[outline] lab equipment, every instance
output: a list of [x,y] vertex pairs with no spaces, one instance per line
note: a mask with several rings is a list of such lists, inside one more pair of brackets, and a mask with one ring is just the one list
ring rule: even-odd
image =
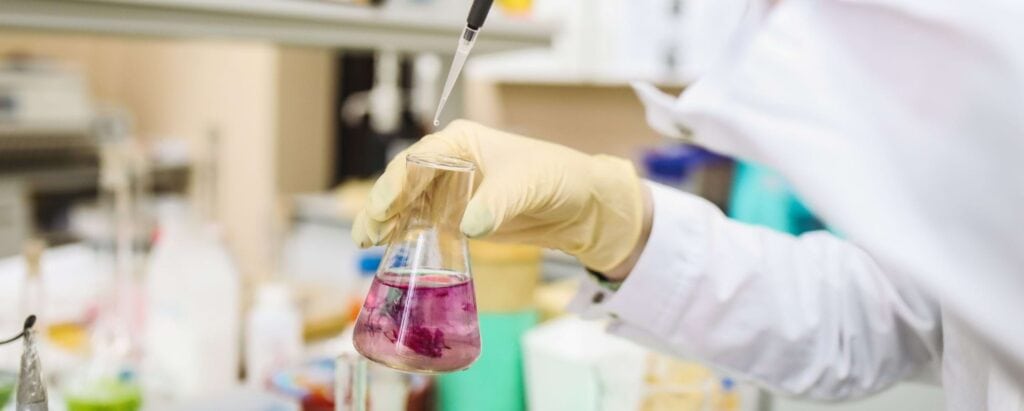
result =
[[737,164],[736,171],[729,203],[729,217],[737,221],[764,226],[797,235],[806,232],[825,229],[824,225],[804,204],[795,193],[792,187],[783,176],[769,168],[755,163],[745,161]]
[[[46,306],[46,297],[42,275],[41,263],[42,255],[45,249],[45,243],[40,240],[28,240],[23,247],[23,255],[25,263],[25,281],[22,298],[22,315],[26,316],[43,313]],[[38,316],[36,322],[40,327],[45,330],[45,326]]]
[[[87,374],[81,378],[89,380],[86,385],[97,383],[101,380],[114,377],[121,367],[133,367],[140,351],[139,337],[142,323],[139,294],[138,271],[140,258],[134,245],[135,233],[138,227],[138,202],[141,191],[139,185],[140,179],[133,164],[137,152],[125,124],[114,122],[104,122],[98,126],[102,131],[100,182],[102,188],[98,202],[112,217],[108,222],[113,241],[113,252],[107,255],[110,260],[113,275],[112,282],[101,300],[97,319],[91,333],[91,350]],[[101,368],[106,375],[100,376]]]
[[359,262],[358,267],[358,279],[349,297],[348,316],[348,321],[353,322],[357,319],[366,295],[370,290],[377,270],[381,263],[383,256],[383,247],[375,247],[364,250],[360,250],[358,258]]
[[368,381],[367,370],[367,360],[363,356],[352,353],[343,353],[335,360],[335,399],[338,411],[366,411],[368,390],[366,386]]
[[25,128],[36,128],[48,130],[61,130],[87,128],[93,117],[94,104],[90,96],[87,77],[84,73],[69,66],[64,66],[45,59],[29,57],[5,57],[0,63],[0,108],[0,122]]
[[302,316],[292,301],[290,291],[286,285],[278,283],[263,284],[258,292],[257,303],[249,314],[247,322],[245,354],[247,375],[247,384],[253,388],[264,388],[274,373],[298,363],[302,354],[303,334]]
[[643,401],[638,411],[719,411],[711,409],[720,396],[716,386],[716,379],[709,369],[696,363],[682,361],[676,358],[652,352],[647,355],[647,367],[644,377]]
[[158,203],[159,234],[148,262],[145,289],[148,300],[143,341],[146,354],[142,365],[147,377],[154,374],[160,377],[142,379],[147,386],[147,396],[154,395],[167,400],[190,400],[225,391],[236,384],[239,363],[240,317],[240,275],[215,225],[202,221],[182,199],[167,198]]
[[729,204],[733,170],[733,165],[730,159],[696,146],[674,142],[646,150],[643,156],[643,163],[647,179],[695,194],[705,198],[724,209]]
[[337,406],[334,411],[424,411],[438,409],[434,396],[434,376],[404,373],[372,363],[346,346],[346,351],[339,355],[335,362],[335,391],[334,396]]
[[274,373],[268,382],[268,387],[275,392],[298,401],[302,411],[330,411],[335,409],[335,360],[328,358],[321,358],[288,368]]
[[441,271],[396,271],[378,274],[364,305],[365,316],[361,315],[362,327],[358,328],[355,341],[361,352],[376,361],[395,368],[421,372],[445,372],[464,369],[478,357],[480,346],[472,284],[467,275]]
[[528,16],[533,7],[533,0],[499,0],[498,3],[504,13],[513,16]]
[[736,386],[736,382],[732,379],[727,377],[721,380],[720,392],[718,394],[715,401],[715,411],[738,411],[740,408],[740,396]]
[[140,409],[142,402],[142,397],[140,386],[128,376],[112,376],[100,378],[89,378],[85,376],[68,384],[63,393],[68,411],[134,411]]
[[444,86],[433,121],[434,126],[440,125],[440,116],[452,90],[461,72],[467,58],[476,41],[476,38],[485,21],[492,4],[494,0],[474,0],[468,15],[466,26],[461,33],[456,51],[448,74]]
[[459,228],[473,185],[474,165],[470,162],[452,157],[432,154],[411,154],[406,158],[407,196],[401,201],[409,204],[400,217],[397,230],[392,237],[357,320],[353,339],[356,350],[371,360],[399,370],[427,373],[442,373],[465,369],[476,360],[480,352],[480,339],[476,304],[470,270],[466,240]]
[[339,189],[333,194],[327,193],[295,196],[287,208],[290,219],[288,223],[290,227],[283,245],[280,273],[287,281],[297,296],[301,296],[301,308],[304,339],[311,340],[334,337],[355,321],[371,280],[376,270],[375,265],[366,278],[366,289],[359,290],[362,279],[353,268],[360,253],[348,234],[347,223],[342,226],[341,221],[350,221],[355,212],[345,213],[345,204],[362,200],[351,196],[360,195],[364,198],[370,184],[361,184],[366,188],[350,190],[354,184],[346,184],[349,188]]
[[527,385],[528,409],[532,411],[603,411],[636,410],[643,397],[643,383],[647,352],[639,346],[606,333],[603,324],[567,316],[546,323],[526,333],[523,339],[525,380]]
[[[479,312],[479,319],[481,339],[486,340],[487,350],[483,351],[471,369],[461,372],[442,375],[438,377],[438,398],[441,409],[447,411],[472,411],[485,409],[489,411],[522,411],[526,409],[525,389],[523,374],[522,337],[537,324],[537,311],[530,309],[510,312]],[[479,383],[486,380],[486,384]]]
[[10,399],[15,390],[17,379],[17,374],[9,371],[0,371],[0,409],[6,406],[7,403]]
[[36,317],[30,314],[25,321],[21,333],[0,343],[0,346],[23,338],[23,349],[17,383],[16,402],[16,411],[48,411],[48,399],[36,343],[36,330],[33,328],[36,322]]
[[370,127],[375,133],[388,134],[396,133],[402,125],[402,90],[399,84],[401,72],[399,54],[393,50],[382,50],[377,53],[374,77],[374,84],[367,96],[367,112],[355,121],[361,121],[363,116],[368,114]]
[[113,275],[112,280],[100,302],[98,316],[89,336],[90,351],[87,360],[67,377],[62,385],[62,395],[69,411],[90,411],[94,410],[131,411],[141,408],[141,389],[134,377],[138,367],[138,357],[141,352],[140,337],[143,322],[138,278],[140,257],[135,246],[136,235],[139,224],[139,201],[143,192],[141,169],[137,167],[138,152],[129,135],[124,123],[109,122],[98,125],[102,131],[100,184],[102,188],[99,201],[112,218],[107,221],[113,242],[112,254],[107,254]]

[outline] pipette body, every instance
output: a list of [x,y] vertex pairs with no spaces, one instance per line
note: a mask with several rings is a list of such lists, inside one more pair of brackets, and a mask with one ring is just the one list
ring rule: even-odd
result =
[[463,31],[448,74],[443,88],[441,97],[433,121],[434,126],[438,126],[440,122],[440,116],[446,104],[450,94],[459,76],[473,46],[475,42],[477,31],[467,26]]
[[454,57],[442,91],[441,97],[433,121],[433,125],[437,127],[440,123],[440,116],[446,104],[450,94],[475,43],[477,36],[485,21],[492,4],[494,0],[474,0],[469,12],[467,19],[467,25],[462,31]]

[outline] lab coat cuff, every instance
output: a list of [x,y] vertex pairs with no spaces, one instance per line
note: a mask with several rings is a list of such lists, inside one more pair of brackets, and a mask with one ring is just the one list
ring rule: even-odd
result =
[[610,318],[619,323],[648,332],[666,329],[680,314],[686,301],[681,298],[692,285],[704,259],[700,257],[704,252],[707,221],[700,221],[699,216],[706,216],[702,209],[708,207],[707,202],[699,198],[665,186],[649,182],[654,208],[653,223],[651,233],[638,261],[633,270],[617,291],[611,291],[591,278],[585,278],[568,309],[586,318]]

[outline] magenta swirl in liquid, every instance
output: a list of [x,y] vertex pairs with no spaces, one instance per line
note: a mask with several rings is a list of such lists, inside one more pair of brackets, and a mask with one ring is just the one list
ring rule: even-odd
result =
[[374,279],[356,323],[354,338],[355,347],[364,356],[374,361],[400,370],[428,373],[450,372],[465,369],[475,361],[480,352],[480,340],[474,292],[470,275],[439,271],[410,275],[391,273],[379,273]]

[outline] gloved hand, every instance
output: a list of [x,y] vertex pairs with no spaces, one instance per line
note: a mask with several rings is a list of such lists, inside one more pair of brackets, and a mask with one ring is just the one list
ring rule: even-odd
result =
[[455,121],[443,130],[425,137],[393,159],[372,189],[365,208],[356,218],[352,232],[353,239],[363,247],[386,242],[397,222],[397,215],[402,212],[399,198],[403,191],[406,177],[406,154],[423,152],[444,154],[471,161],[477,165],[476,187],[463,216],[460,228],[470,238],[486,237],[492,241],[530,244],[562,250],[579,258],[584,265],[604,273],[629,258],[640,240],[644,218],[644,188],[629,160],[603,155],[588,155],[563,146],[498,131],[467,121]]

